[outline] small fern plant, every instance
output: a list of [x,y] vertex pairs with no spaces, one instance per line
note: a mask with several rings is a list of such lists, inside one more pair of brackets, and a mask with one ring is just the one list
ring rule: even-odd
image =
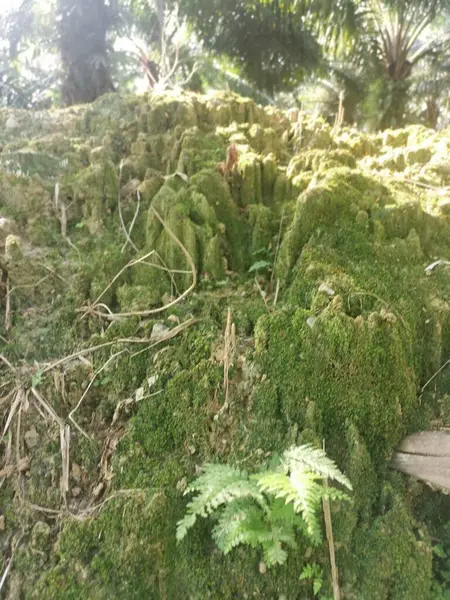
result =
[[177,541],[181,541],[199,517],[207,517],[215,513],[217,520],[212,532],[212,536],[219,548],[226,554],[240,544],[262,549],[265,563],[268,567],[286,562],[288,547],[295,548],[297,531],[309,537],[312,543],[317,545],[322,541],[320,520],[318,516],[323,498],[334,500],[347,500],[349,495],[334,487],[324,485],[324,478],[336,481],[349,490],[353,489],[348,479],[326,455],[324,451],[307,444],[286,450],[277,466],[252,474],[228,465],[206,464],[201,475],[186,489],[185,494],[196,493],[195,497],[188,503],[186,515],[177,524]]

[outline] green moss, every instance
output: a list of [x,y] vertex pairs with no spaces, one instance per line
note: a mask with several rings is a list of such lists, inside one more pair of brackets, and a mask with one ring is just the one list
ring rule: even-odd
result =
[[308,150],[294,156],[288,167],[287,175],[292,178],[304,171],[325,171],[332,167],[346,166],[353,168],[357,165],[354,157],[349,151],[340,149],[327,151],[328,150],[314,150]]
[[272,212],[269,208],[261,205],[251,205],[249,208],[249,223],[252,231],[251,248],[251,253],[253,254],[261,249],[268,248],[272,240],[274,233],[274,224]]
[[382,136],[383,144],[392,148],[398,148],[402,147],[406,145],[408,141],[408,131],[403,129],[399,130],[394,130],[388,129],[384,131]]
[[264,203],[270,205],[273,203],[274,193],[274,188],[275,182],[277,178],[277,163],[274,155],[271,153],[264,157],[262,161],[262,195]]
[[238,271],[242,269],[247,262],[248,250],[246,246],[246,230],[245,225],[239,217],[239,211],[231,196],[230,187],[225,179],[218,173],[204,170],[191,178],[190,184],[192,189],[202,194],[206,199],[208,203],[214,210],[218,222],[223,225],[225,238],[227,242],[226,256],[229,268],[234,271]]
[[428,163],[431,158],[432,154],[432,150],[427,147],[417,147],[415,148],[410,148],[406,151],[405,156],[406,163],[409,165],[414,164],[423,164]]
[[259,157],[255,154],[250,152],[239,156],[238,167],[242,177],[240,188],[240,205],[246,207],[251,204],[261,203],[262,199],[262,190],[261,163]]

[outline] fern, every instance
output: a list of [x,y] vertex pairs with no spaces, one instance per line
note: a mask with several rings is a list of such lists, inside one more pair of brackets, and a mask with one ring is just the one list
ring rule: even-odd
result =
[[267,509],[266,499],[255,483],[251,482],[246,473],[227,465],[206,464],[202,475],[186,489],[185,494],[196,491],[200,493],[188,504],[186,516],[177,524],[177,540],[181,541],[185,536],[187,532],[195,523],[198,516],[206,517],[221,506],[239,498],[251,497],[258,503],[263,511]]
[[291,448],[284,453],[278,466],[271,465],[253,476],[227,465],[206,464],[203,472],[187,489],[185,493],[198,492],[188,505],[186,515],[177,523],[177,540],[181,541],[195,523],[198,516],[206,517],[217,511],[217,522],[212,531],[213,538],[219,548],[226,554],[238,545],[243,544],[262,549],[265,563],[269,566],[285,563],[287,556],[285,546],[294,548],[296,544],[296,531],[306,535],[317,545],[321,540],[321,530],[319,517],[321,504],[324,497],[336,500],[348,499],[347,494],[335,488],[323,486],[323,478],[331,478],[351,490],[351,484],[322,450],[318,450],[309,445]]
[[327,457],[324,450],[315,448],[309,444],[291,448],[284,452],[282,462],[283,466],[289,471],[308,470],[324,477],[337,481],[350,490],[352,490],[352,485],[346,476],[339,470],[334,462]]
[[237,500],[225,507],[221,513],[217,525],[214,527],[212,535],[219,548],[226,554],[237,545],[244,543],[249,545],[255,547],[264,542],[270,540],[270,536],[267,530],[267,526],[263,518],[263,513],[257,505],[247,500]]

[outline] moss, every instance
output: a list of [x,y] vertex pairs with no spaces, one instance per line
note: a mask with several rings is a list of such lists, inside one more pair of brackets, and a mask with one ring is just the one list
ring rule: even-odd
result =
[[274,233],[272,211],[267,207],[260,205],[251,205],[249,208],[249,223],[252,231],[251,248],[251,253],[254,254],[264,248],[268,248],[272,240]]
[[377,160],[377,164],[378,168],[383,169],[388,169],[392,171],[403,171],[406,166],[406,161],[403,149],[398,149],[396,150],[390,151],[379,156]]
[[424,164],[428,162],[431,158],[432,154],[432,150],[427,147],[418,147],[414,148],[408,148],[405,154],[405,160],[408,165],[415,164]]
[[[364,544],[361,548],[363,560],[363,570],[361,574],[361,597],[371,599],[389,597],[400,600],[426,598],[431,598],[430,589],[432,555],[429,540],[417,538],[414,532],[414,525],[400,499],[394,496],[392,508],[386,510],[385,514],[375,521],[371,528],[365,535]],[[368,566],[377,564],[377,569]]]
[[245,225],[239,217],[238,208],[231,197],[230,188],[225,179],[218,173],[204,170],[191,178],[190,185],[192,189],[202,194],[206,199],[208,203],[214,210],[217,219],[224,227],[224,233],[227,243],[227,247],[225,255],[230,269],[236,271],[241,270],[247,262],[248,250],[246,247],[246,230]]
[[353,156],[349,151],[340,149],[327,151],[314,149],[305,151],[293,157],[288,167],[287,174],[291,178],[305,171],[325,171],[330,168],[343,165],[352,168],[356,167],[356,162]]
[[274,155],[271,153],[263,158],[262,163],[262,197],[265,204],[271,205],[274,197],[274,188],[275,182],[277,178],[277,163]]
[[259,157],[253,153],[248,153],[239,156],[238,165],[242,178],[240,189],[240,205],[246,207],[251,204],[261,203],[262,199],[262,188],[261,165]]
[[384,146],[388,146],[392,148],[397,148],[404,147],[407,143],[409,134],[407,130],[399,129],[401,130],[394,130],[388,129],[383,132],[382,138]]
[[279,172],[275,181],[273,193],[274,205],[278,207],[283,205],[283,204],[292,200],[293,193],[290,180],[283,172]]
[[331,177],[320,185],[309,188],[301,194],[297,202],[293,221],[281,245],[276,267],[277,273],[282,277],[286,277],[289,270],[293,265],[302,246],[314,232],[318,228],[335,223],[334,221],[356,216],[358,209],[358,205],[361,201],[361,195],[358,190],[338,175],[336,178]]

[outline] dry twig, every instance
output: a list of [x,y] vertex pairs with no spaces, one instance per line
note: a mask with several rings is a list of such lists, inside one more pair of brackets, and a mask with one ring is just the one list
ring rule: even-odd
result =
[[[323,509],[326,533],[329,549],[331,568],[332,580],[333,594],[334,600],[340,600],[340,590],[338,576],[338,571],[335,556],[335,549],[332,525],[330,504],[328,498],[324,496],[323,501]],[[324,478],[323,483],[325,491],[328,487],[328,482],[327,478]],[[325,441],[323,441],[323,449],[325,452]]]
[[92,305],[83,307],[77,310],[86,314],[104,318],[110,320],[135,316],[146,317],[163,312],[179,303],[187,296],[188,296],[195,287],[197,282],[197,274],[195,264],[187,249],[179,239],[170,229],[156,210],[157,209],[151,208],[157,219],[161,222],[167,233],[181,249],[191,269],[192,279],[191,285],[179,296],[169,303],[157,308],[143,311],[136,311],[116,313],[109,312],[105,313],[97,309],[99,301],[126,269],[141,263],[154,254],[154,250],[150,252],[138,259],[134,259],[125,265],[116,275],[97,298]]

